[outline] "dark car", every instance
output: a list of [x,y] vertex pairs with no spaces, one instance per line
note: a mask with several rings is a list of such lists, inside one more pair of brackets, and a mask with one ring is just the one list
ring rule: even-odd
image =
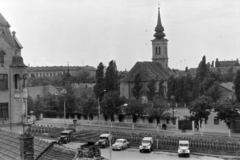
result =
[[96,145],[101,146],[99,147],[107,148],[105,147],[109,146],[110,134],[103,134],[101,135],[100,135],[99,139],[96,143]]
[[71,130],[65,130],[63,131],[62,131],[60,136],[58,140],[58,143],[67,143],[71,141],[72,139],[72,135],[73,131]]

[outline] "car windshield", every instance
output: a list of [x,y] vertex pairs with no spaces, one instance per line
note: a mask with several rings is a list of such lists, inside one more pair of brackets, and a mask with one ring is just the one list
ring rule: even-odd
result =
[[142,140],[142,143],[150,143],[150,140]]
[[178,146],[188,146],[188,144],[181,144]]
[[70,135],[67,133],[61,133],[61,135]]
[[123,140],[117,140],[116,143],[123,143]]
[[107,137],[99,137],[99,139],[107,139]]

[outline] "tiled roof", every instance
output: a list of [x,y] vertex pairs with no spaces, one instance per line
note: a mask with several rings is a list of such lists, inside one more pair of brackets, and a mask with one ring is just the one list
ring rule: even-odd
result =
[[8,23],[2,15],[0,12],[0,24],[4,25],[5,26],[10,27],[9,23]]
[[[39,138],[34,138],[34,156],[35,160],[38,157],[42,160],[71,160],[75,157],[76,153],[76,152],[67,148],[63,146],[56,145],[56,144],[51,146],[51,143]],[[0,129],[0,160],[20,160],[20,140],[19,138],[20,134],[15,132],[3,129]]]
[[219,85],[224,88],[232,92],[235,92],[234,88],[234,84],[232,82],[228,82],[226,83],[220,83]]
[[19,137],[21,135],[14,132],[6,131],[2,129],[0,129],[0,160],[20,160],[20,141]]
[[42,157],[37,160],[73,160],[75,157],[76,151],[70,150],[72,149],[66,149],[68,148],[57,145],[55,145],[52,147],[41,156]]
[[147,82],[154,78],[158,77],[158,79],[162,79],[166,80],[172,75],[174,75],[174,72],[170,69],[165,69],[160,63],[156,62],[137,62],[134,66],[128,73],[121,81],[122,82],[133,82],[136,74],[139,73],[141,74],[141,79],[143,82]]

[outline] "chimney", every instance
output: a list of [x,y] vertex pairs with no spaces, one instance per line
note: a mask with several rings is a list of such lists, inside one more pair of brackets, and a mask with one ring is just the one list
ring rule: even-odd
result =
[[21,160],[34,160],[34,138],[31,134],[27,133],[23,133],[25,134],[20,135],[20,152]]

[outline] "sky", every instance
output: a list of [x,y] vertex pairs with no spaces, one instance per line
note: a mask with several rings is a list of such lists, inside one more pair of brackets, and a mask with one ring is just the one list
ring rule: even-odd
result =
[[69,66],[82,66],[88,65],[96,68],[101,61],[106,67],[111,60],[115,60],[118,70],[122,71],[131,69],[137,61],[151,61],[152,55],[152,47],[151,40],[153,40],[154,29],[157,23],[158,5],[160,2],[160,11],[162,24],[165,30],[166,38],[168,41],[168,47],[169,67],[176,69],[192,68],[196,68],[204,55],[206,56],[207,63],[217,59],[222,60],[236,60],[240,54],[240,0],[135,0],[20,0],[0,0],[0,12],[11,25],[11,31],[16,31],[16,35],[23,47],[22,54],[25,64],[32,66],[66,66],[69,61]]

